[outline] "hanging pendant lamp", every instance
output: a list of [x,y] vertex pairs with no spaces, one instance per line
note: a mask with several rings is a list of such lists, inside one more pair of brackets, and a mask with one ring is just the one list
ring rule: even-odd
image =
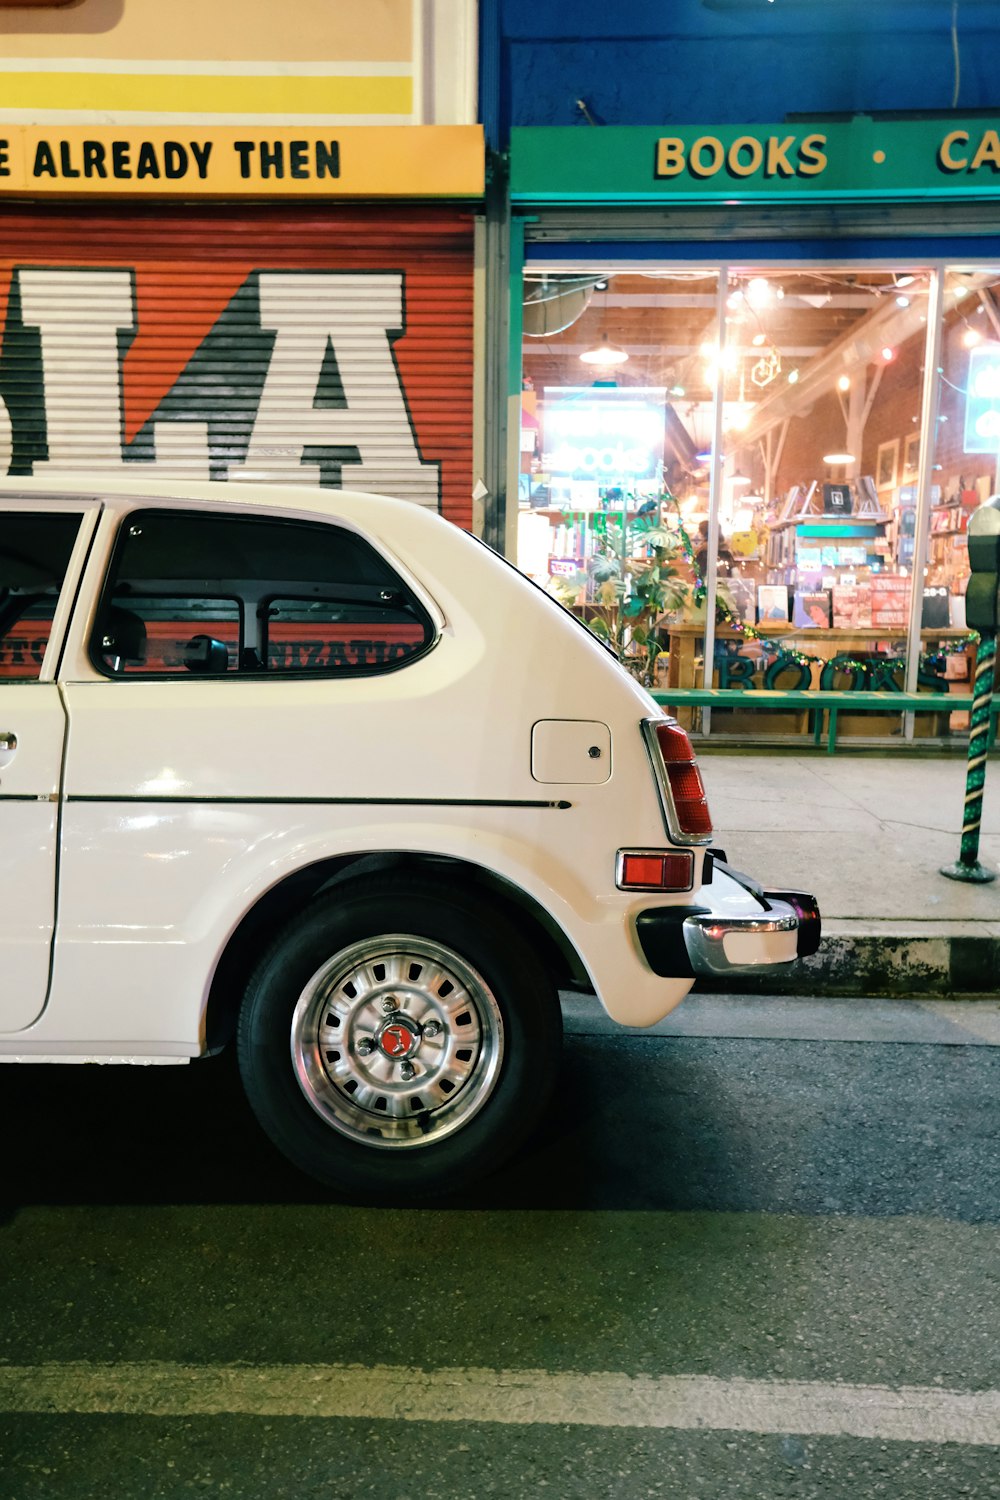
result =
[[582,362],[592,365],[615,365],[624,363],[630,357],[625,349],[609,340],[607,333],[603,333],[596,344],[583,351],[579,357]]

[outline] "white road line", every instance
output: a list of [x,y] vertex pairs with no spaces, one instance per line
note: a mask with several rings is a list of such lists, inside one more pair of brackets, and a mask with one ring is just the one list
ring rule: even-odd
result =
[[1000,1391],[967,1392],[926,1387],[898,1387],[685,1376],[640,1376],[457,1368],[429,1371],[401,1366],[301,1365],[250,1366],[227,1365],[49,1363],[29,1366],[0,1366],[0,1411],[26,1413],[101,1413],[148,1417],[187,1417],[232,1414],[436,1422],[584,1425],[599,1427],[739,1431],[767,1434],[832,1435],[913,1443],[1000,1446]]

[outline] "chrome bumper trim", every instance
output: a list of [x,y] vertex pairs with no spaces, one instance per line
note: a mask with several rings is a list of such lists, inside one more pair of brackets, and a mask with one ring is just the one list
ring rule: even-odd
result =
[[798,931],[798,915],[787,903],[773,901],[768,911],[762,910],[760,916],[727,918],[711,913],[695,913],[684,920],[682,930],[689,959],[696,976],[717,976],[740,972],[764,973],[782,969],[797,956],[794,950],[786,959],[769,963],[753,964],[746,961],[733,962],[727,957],[724,946],[726,937],[732,935],[759,937]]

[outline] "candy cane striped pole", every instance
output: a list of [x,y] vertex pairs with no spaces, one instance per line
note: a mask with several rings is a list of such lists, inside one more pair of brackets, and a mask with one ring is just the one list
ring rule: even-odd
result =
[[985,883],[996,879],[996,873],[984,867],[978,861],[981,821],[996,660],[996,633],[983,631],[981,635],[977,651],[969,741],[965,800],[959,860],[953,865],[942,867],[941,873],[950,878],[971,883]]

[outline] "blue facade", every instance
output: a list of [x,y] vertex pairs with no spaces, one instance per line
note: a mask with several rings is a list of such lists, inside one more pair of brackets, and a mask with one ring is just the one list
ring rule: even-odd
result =
[[506,147],[510,126],[635,125],[682,123],[756,123],[837,114],[1000,111],[1000,3],[996,0],[747,0],[557,0],[481,0],[481,101],[487,137],[494,149]]

